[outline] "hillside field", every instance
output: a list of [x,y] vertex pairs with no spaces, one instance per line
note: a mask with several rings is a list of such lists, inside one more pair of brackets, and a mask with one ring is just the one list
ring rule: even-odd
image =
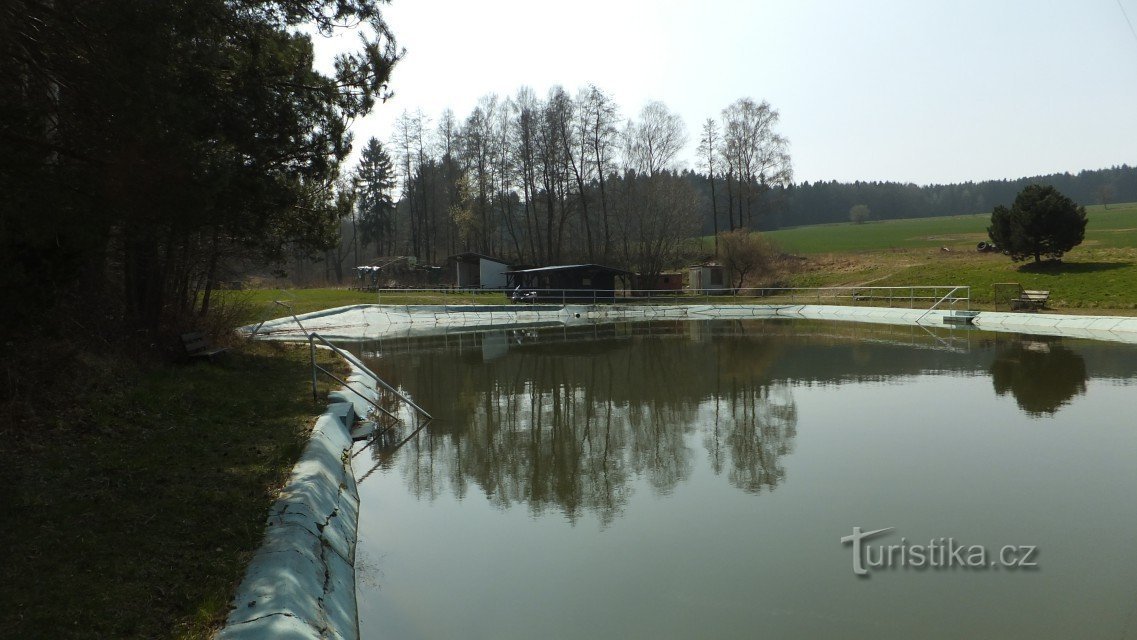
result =
[[938,218],[907,219],[859,224],[848,223],[783,229],[765,234],[783,250],[800,258],[787,278],[793,286],[827,286],[872,284],[882,286],[927,285],[971,285],[973,300],[981,306],[991,303],[994,283],[1016,282],[1028,289],[1050,289],[1052,309],[1115,311],[1132,313],[1137,307],[1137,203],[1087,207],[1088,221],[1085,241],[1065,256],[1062,263],[1038,268],[1028,263],[1015,263],[1000,253],[977,253],[976,244],[987,239],[986,230],[990,217],[989,213]]

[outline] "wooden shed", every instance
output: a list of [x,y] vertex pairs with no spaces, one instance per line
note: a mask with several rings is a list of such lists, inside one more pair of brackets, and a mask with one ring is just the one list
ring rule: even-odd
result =
[[689,267],[689,288],[693,293],[700,294],[725,293],[728,288],[726,284],[724,267],[716,263],[706,263]]
[[626,270],[594,264],[548,266],[529,269],[508,271],[509,287],[513,290],[512,297],[519,301],[567,301],[580,302],[603,301],[610,302],[614,300],[617,291],[616,278],[632,276],[632,272]]

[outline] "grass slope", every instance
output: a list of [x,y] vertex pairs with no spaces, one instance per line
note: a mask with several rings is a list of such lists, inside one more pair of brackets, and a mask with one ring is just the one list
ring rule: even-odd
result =
[[31,401],[25,396],[3,405],[5,421],[0,449],[6,462],[0,473],[7,496],[0,510],[4,524],[0,537],[5,553],[5,579],[0,582],[0,636],[14,638],[208,638],[227,615],[230,599],[251,555],[260,544],[267,510],[302,449],[314,418],[324,408],[312,402],[307,349],[261,344],[243,346],[217,364],[135,366],[131,359],[39,346],[45,366],[37,380],[50,379],[50,371],[67,364],[67,374],[53,386],[58,393]]
[[897,220],[859,225],[847,224],[823,225],[782,230],[766,234],[786,250],[806,256],[800,270],[789,277],[792,285],[805,287],[871,284],[881,286],[932,285],[971,285],[973,302],[982,307],[992,304],[994,283],[1017,282],[1025,288],[1051,290],[1050,308],[1060,310],[1127,313],[1137,308],[1137,204],[1130,204],[1086,208],[1089,219],[1085,242],[1066,255],[1062,263],[1040,267],[1027,263],[1015,263],[1001,254],[975,252],[975,245],[986,237],[989,214],[935,218]]

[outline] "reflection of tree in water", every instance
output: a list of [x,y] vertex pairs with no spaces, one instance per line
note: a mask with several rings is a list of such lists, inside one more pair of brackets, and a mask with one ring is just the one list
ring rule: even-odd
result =
[[634,478],[644,478],[655,492],[668,493],[691,474],[693,460],[687,437],[700,431],[716,475],[725,472],[729,483],[752,494],[777,485],[786,475],[780,458],[791,451],[797,411],[787,386],[770,384],[762,373],[775,356],[774,340],[718,335],[688,336],[689,323],[652,326],[652,335],[629,333],[583,344],[540,344],[515,347],[505,356],[477,363],[444,350],[413,352],[399,359],[406,374],[399,382],[416,391],[416,399],[442,418],[400,450],[398,463],[413,493],[429,499],[448,489],[463,497],[472,484],[501,508],[524,502],[535,514],[554,507],[574,521],[584,509],[597,515],[608,524],[627,504]]
[[1055,341],[1019,340],[1006,345],[1000,346],[990,371],[995,391],[1000,395],[1012,393],[1019,407],[1032,416],[1052,415],[1075,396],[1086,393],[1087,370],[1084,358]]
[[730,463],[728,478],[732,485],[750,493],[759,493],[765,488],[773,489],[786,475],[780,462],[782,456],[791,452],[793,439],[796,434],[797,411],[790,388],[783,383],[771,385],[764,382],[766,372],[781,353],[775,341],[749,337],[740,337],[735,340],[717,343],[716,354],[719,365],[719,384],[713,396],[714,418],[704,435],[704,445],[709,453],[712,470],[718,475],[722,473],[728,454]]

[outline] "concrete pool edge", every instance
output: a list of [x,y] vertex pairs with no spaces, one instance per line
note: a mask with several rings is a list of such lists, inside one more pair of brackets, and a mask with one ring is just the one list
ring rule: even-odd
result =
[[[495,328],[515,326],[569,325],[611,321],[796,318],[886,324],[945,327],[944,318],[955,311],[826,305],[614,305],[573,305],[533,308],[522,305],[508,307],[492,306],[481,312],[470,306],[422,305],[354,305],[324,310],[298,316],[307,330],[317,332],[329,339],[357,340],[372,337],[420,335],[456,329]],[[1137,317],[1076,315],[982,311],[975,314],[974,327],[984,330],[1137,343]],[[291,316],[263,323],[257,338],[295,340],[302,335]],[[243,332],[251,333],[253,327],[244,327]]]
[[[367,415],[367,402],[344,388],[329,393],[327,409],[317,419],[305,447],[277,501],[270,507],[263,542],[248,566],[232,603],[233,608],[223,629],[215,636],[218,640],[243,640],[284,637],[299,639],[339,638],[353,640],[359,638],[355,577],[355,557],[359,503],[358,491],[348,455],[352,446],[351,428],[357,416]],[[372,399],[378,397],[372,382],[349,361],[353,374],[346,380],[352,389]]]

